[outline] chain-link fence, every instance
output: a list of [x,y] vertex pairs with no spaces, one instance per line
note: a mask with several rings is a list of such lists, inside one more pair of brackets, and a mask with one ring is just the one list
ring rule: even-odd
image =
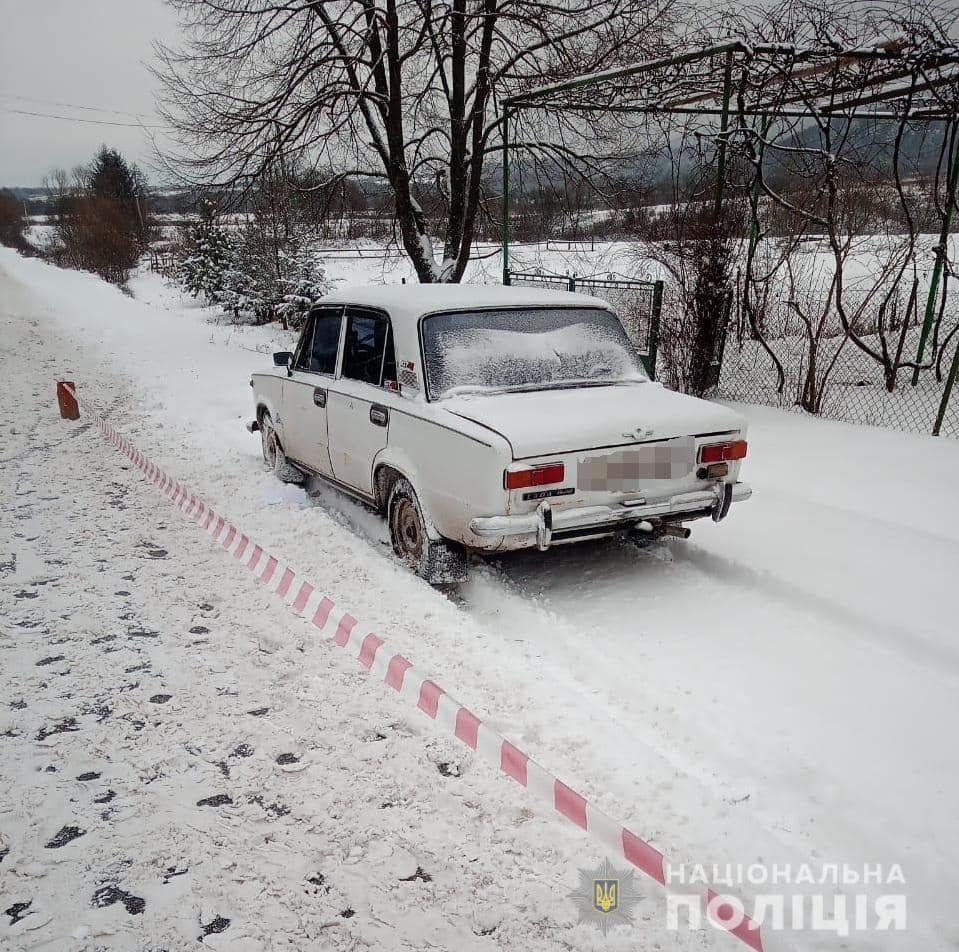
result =
[[[739,307],[731,307],[731,320],[715,356],[716,395],[720,398],[802,412],[812,412],[824,418],[927,434],[932,433],[943,399],[953,351],[959,341],[958,316],[941,316],[914,386],[912,368],[902,367],[888,378],[881,362],[857,345],[826,306],[811,325],[781,301],[776,320],[767,315],[761,337],[754,334]],[[602,298],[611,304],[654,377],[657,358],[671,360],[670,351],[658,354],[663,303],[663,282],[636,281],[614,275],[608,277],[563,275],[540,271],[510,272],[512,285],[575,291]],[[862,343],[881,354],[880,330],[887,349],[909,362],[917,353],[922,321],[917,317],[907,327],[896,321],[896,314],[907,311],[903,304],[892,308],[884,328],[859,323],[854,329]],[[959,439],[959,385],[948,399],[940,428],[941,435]],[[671,382],[670,366],[661,366],[659,376]],[[850,295],[851,310],[856,310],[855,295]]]
[[[793,301],[790,308],[782,307],[778,327],[765,327],[758,336],[742,315],[728,327],[717,391],[721,398],[814,413],[824,418],[927,434],[932,433],[942,404],[954,351],[959,339],[956,314],[940,316],[914,380],[913,367],[901,365],[915,360],[919,347],[922,319],[921,311],[910,324],[896,323],[896,312],[908,314],[908,308],[892,308],[883,326],[859,324],[851,335],[842,328],[834,311],[827,307],[811,309],[814,319],[800,317]],[[940,435],[959,438],[959,389],[954,388],[945,406],[940,428]],[[885,351],[888,367],[879,358]]]

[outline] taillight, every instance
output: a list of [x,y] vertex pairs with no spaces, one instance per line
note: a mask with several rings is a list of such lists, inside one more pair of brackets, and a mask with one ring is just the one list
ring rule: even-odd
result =
[[504,484],[506,489],[510,490],[538,486],[548,485],[563,482],[565,477],[565,468],[563,463],[552,463],[540,466],[517,469],[508,469],[504,471]]
[[706,465],[743,459],[747,454],[747,442],[743,439],[729,442],[709,444],[699,447],[698,462]]

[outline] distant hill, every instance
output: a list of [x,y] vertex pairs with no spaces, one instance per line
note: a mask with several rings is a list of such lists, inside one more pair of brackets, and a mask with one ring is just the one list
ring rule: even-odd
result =
[[[847,134],[846,122],[835,121],[832,130],[833,139],[842,143],[838,155],[867,162],[878,174],[892,176],[892,165],[899,122],[891,119],[863,119],[852,120]],[[900,170],[904,177],[928,177],[935,173],[944,136],[944,122],[918,123],[909,124],[904,133],[900,149]],[[784,144],[809,149],[822,148],[822,136],[817,126],[811,123],[793,140],[782,140]],[[767,162],[770,169],[786,169],[790,163],[790,156],[771,149],[767,154]]]
[[[665,146],[657,154],[645,153],[638,147],[637,155],[616,160],[614,177],[622,189],[636,189],[630,200],[634,205],[653,205],[670,202],[673,197],[673,173]],[[878,177],[892,179],[892,160],[898,125],[896,120],[855,119],[847,135],[837,119],[833,138],[844,141],[839,155],[867,162]],[[515,201],[532,197],[544,190],[553,191],[558,206],[573,204],[583,210],[598,200],[588,189],[577,197],[566,188],[575,177],[565,182],[558,172],[550,176],[548,163],[535,168],[527,156],[511,155],[511,190]],[[905,131],[901,152],[901,168],[904,178],[928,178],[935,173],[944,134],[943,122],[911,124]],[[188,189],[155,186],[149,192],[152,206],[158,214],[196,214],[201,195]],[[54,211],[49,190],[44,187],[15,187],[8,187],[24,204],[28,215],[49,215]],[[789,176],[791,168],[802,161],[802,156],[774,149],[767,149],[765,161],[770,180]],[[820,132],[814,124],[808,123],[797,135],[779,140],[785,146],[815,150],[823,147]],[[358,188],[367,201],[381,206],[385,212],[391,206],[388,191],[378,182],[361,181]],[[250,210],[240,191],[221,193],[220,207],[234,213],[244,213]],[[494,159],[487,165],[484,180],[492,195],[500,189],[501,165]]]
[[[149,195],[154,211],[160,214],[186,214],[195,213],[197,206],[197,196],[193,191],[184,189],[150,188]],[[48,215],[53,213],[51,192],[45,187],[25,187],[14,186],[6,188],[25,203],[27,215]]]

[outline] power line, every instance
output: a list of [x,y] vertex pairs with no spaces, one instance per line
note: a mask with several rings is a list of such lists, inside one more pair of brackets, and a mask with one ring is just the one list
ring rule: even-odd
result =
[[30,103],[36,103],[44,105],[63,107],[80,110],[128,116],[139,118],[139,113],[129,111],[71,103],[61,101],[7,94],[0,93],[0,98]]
[[0,111],[26,116],[67,121],[79,123],[145,129],[171,129],[171,126],[158,124],[146,124],[141,122],[131,123],[106,120],[89,119],[80,117],[68,116],[23,110],[4,106],[0,106]]

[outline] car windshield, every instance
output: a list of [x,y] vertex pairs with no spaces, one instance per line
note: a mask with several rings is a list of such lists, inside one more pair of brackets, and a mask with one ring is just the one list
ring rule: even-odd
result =
[[459,395],[616,384],[647,379],[639,358],[615,315],[599,307],[518,308],[434,314],[423,319],[422,332],[429,395],[433,400]]

